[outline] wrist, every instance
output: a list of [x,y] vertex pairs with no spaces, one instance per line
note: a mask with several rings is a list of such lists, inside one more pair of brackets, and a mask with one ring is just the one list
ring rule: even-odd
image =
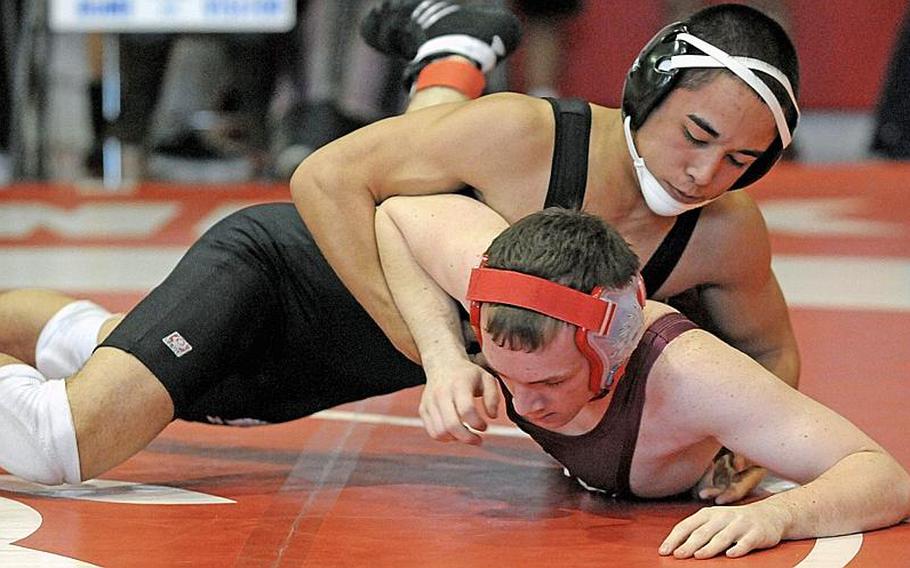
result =
[[792,538],[793,529],[797,521],[797,508],[795,504],[790,502],[784,494],[774,495],[754,504],[760,505],[765,507],[768,512],[775,520],[775,525],[779,528],[781,539]]
[[422,365],[428,377],[435,374],[435,371],[444,370],[450,370],[454,367],[467,363],[472,364],[466,352],[445,348],[438,349],[429,349],[421,352]]

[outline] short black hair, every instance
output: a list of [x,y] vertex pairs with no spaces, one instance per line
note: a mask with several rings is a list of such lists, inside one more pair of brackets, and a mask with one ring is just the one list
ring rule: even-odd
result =
[[[704,40],[732,56],[749,57],[760,60],[778,69],[788,78],[795,95],[798,99],[800,78],[798,57],[795,47],[787,33],[777,21],[757,9],[741,4],[718,4],[696,12],[685,21],[690,34]],[[770,88],[784,110],[788,123],[795,124],[797,110],[785,90],[776,80],[757,70],[753,70]],[[676,87],[694,88],[720,72],[730,72],[725,70],[683,69]]]

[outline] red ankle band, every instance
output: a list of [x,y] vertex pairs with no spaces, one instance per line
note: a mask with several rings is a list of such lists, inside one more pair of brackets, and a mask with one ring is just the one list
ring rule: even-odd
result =
[[470,62],[454,59],[440,59],[427,64],[419,73],[415,86],[415,92],[431,87],[447,87],[460,92],[471,99],[477,98],[481,95],[485,86],[485,78],[483,72]]

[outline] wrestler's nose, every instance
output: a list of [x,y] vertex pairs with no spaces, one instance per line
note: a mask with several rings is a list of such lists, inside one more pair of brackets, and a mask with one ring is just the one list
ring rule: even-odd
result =
[[688,165],[686,172],[695,185],[700,186],[707,186],[712,182],[720,169],[723,159],[723,153],[703,151],[698,154]]
[[543,411],[546,405],[544,397],[533,389],[518,385],[513,385],[513,404],[515,409],[518,414],[524,417],[533,417],[534,414]]

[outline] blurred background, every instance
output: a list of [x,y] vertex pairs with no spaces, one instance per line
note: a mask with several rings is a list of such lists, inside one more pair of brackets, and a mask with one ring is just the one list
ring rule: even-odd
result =
[[[142,180],[188,183],[284,182],[307,153],[350,130],[402,110],[405,95],[399,78],[403,65],[369,49],[358,36],[357,27],[369,0],[55,0],[33,2],[2,0],[3,61],[0,76],[0,187],[19,181],[98,183],[121,191]],[[750,2],[778,19],[791,33],[801,58],[803,118],[789,159],[810,163],[851,162],[872,159],[906,159],[910,154],[910,57],[905,0],[757,0]],[[519,50],[491,79],[488,89],[582,97],[607,106],[619,106],[624,74],[639,49],[660,26],[714,1],[696,0],[488,0],[508,4],[524,21],[525,36]]]

